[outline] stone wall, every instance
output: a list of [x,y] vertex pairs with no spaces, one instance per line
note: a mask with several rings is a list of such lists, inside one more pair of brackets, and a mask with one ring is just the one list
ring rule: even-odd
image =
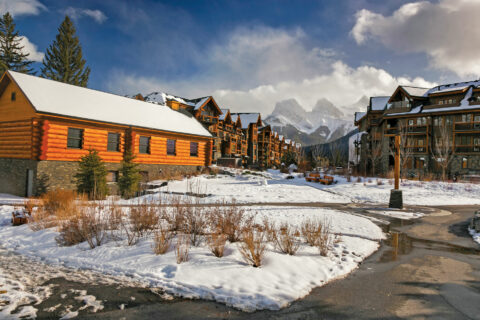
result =
[[[27,188],[27,170],[33,170],[33,174],[35,178],[37,167],[37,162],[32,160],[18,159],[0,158],[0,193],[6,193],[15,195],[20,196],[26,196]],[[36,188],[34,178],[34,183],[33,187],[34,193]]]
[[[33,183],[32,190],[34,196],[38,196],[50,190],[59,189],[65,189],[76,190],[76,185],[74,177],[78,170],[78,163],[69,161],[40,161],[17,159],[12,159],[0,158],[0,193],[6,193],[21,196],[26,196],[27,188],[27,170],[33,170]],[[200,171],[204,168],[199,166],[153,164],[139,164],[139,168],[142,173],[143,181],[149,181],[157,179],[167,179],[175,176],[192,174]],[[108,171],[119,171],[120,167],[120,163],[105,163],[106,167]],[[109,189],[112,194],[116,194],[118,190],[116,183],[109,183]]]

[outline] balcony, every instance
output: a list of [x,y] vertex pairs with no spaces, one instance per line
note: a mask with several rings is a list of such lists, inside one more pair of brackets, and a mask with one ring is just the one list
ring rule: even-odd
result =
[[428,150],[427,147],[423,146],[407,146],[407,150],[412,153],[427,153]]
[[427,131],[428,130],[426,125],[422,125],[416,126],[417,125],[413,126],[408,126],[407,129],[407,133],[426,133]]
[[203,115],[201,115],[200,118],[200,122],[208,124],[216,124],[218,121],[218,117]]
[[459,145],[455,146],[455,152],[458,153],[480,153],[480,145]]
[[454,128],[455,131],[480,131],[480,122],[456,122]]
[[394,127],[390,127],[392,128],[386,128],[385,130],[385,134],[388,135],[394,135],[399,133],[399,132],[398,128]]

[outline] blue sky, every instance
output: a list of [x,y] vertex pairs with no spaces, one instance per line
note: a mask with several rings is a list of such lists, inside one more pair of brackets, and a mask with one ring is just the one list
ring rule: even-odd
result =
[[[455,52],[476,49],[458,37],[458,33],[467,39],[477,35],[467,27],[474,25],[480,9],[477,0],[445,0],[426,2],[356,0],[334,1],[279,0],[275,1],[160,1],[144,0],[140,1],[0,0],[0,11],[12,11],[20,33],[35,47],[27,46],[37,60],[53,40],[66,12],[73,17],[87,62],[92,70],[89,87],[121,94],[129,94],[138,92],[165,91],[187,97],[213,95],[223,106],[242,111],[257,109],[268,114],[279,100],[294,98],[308,110],[321,98],[325,97],[339,106],[352,104],[364,95],[388,94],[398,83],[430,86],[439,83],[477,78],[480,70],[476,56]],[[462,25],[447,17],[456,15],[462,17]]]

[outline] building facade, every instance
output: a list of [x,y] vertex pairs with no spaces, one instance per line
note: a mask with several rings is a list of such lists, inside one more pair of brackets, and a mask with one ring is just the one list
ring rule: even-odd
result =
[[167,174],[172,174],[193,172],[212,163],[213,136],[196,119],[166,106],[156,105],[90,89],[79,87],[16,72],[7,71],[0,80],[0,193],[8,193],[21,196],[31,196],[56,188],[75,189],[75,176],[78,166],[78,161],[91,150],[96,150],[106,165],[110,182],[116,182],[120,165],[127,150],[131,151],[136,157],[134,161],[138,163],[142,174],[146,181]]
[[436,178],[469,178],[480,174],[480,81],[458,83],[442,85],[432,88],[421,88],[405,86],[399,86],[390,97],[372,97],[366,112],[355,114],[355,121],[360,133],[356,142],[358,162],[357,169],[360,173],[377,174],[386,174],[391,170],[394,164],[393,154],[394,136],[401,136],[401,168],[404,176],[412,176],[432,175]]

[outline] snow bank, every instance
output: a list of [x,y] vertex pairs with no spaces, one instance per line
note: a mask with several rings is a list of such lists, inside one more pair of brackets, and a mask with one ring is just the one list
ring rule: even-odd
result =
[[473,240],[479,244],[480,244],[480,232],[476,232],[474,229],[470,229],[470,228],[468,229],[470,234],[473,238]]
[[[50,229],[34,232],[27,226],[12,227],[6,225],[0,226],[0,243],[7,248],[23,255],[37,257],[47,262],[77,268],[99,271],[107,274],[128,276],[154,287],[161,287],[169,293],[188,298],[199,298],[213,300],[247,311],[262,309],[277,309],[288,306],[292,301],[304,297],[315,287],[320,286],[334,279],[344,277],[356,268],[360,262],[375,251],[379,246],[378,241],[384,237],[380,228],[369,220],[358,216],[335,210],[321,208],[271,207],[252,207],[246,209],[259,221],[268,216],[276,224],[288,221],[291,225],[299,226],[304,219],[325,219],[331,222],[333,232],[341,235],[341,241],[337,243],[328,257],[320,256],[317,249],[303,244],[295,256],[291,256],[278,252],[270,244],[261,268],[254,268],[245,264],[236,244],[227,243],[224,257],[218,258],[212,255],[206,246],[202,246],[191,248],[189,261],[178,265],[172,248],[164,255],[154,255],[152,249],[152,239],[144,239],[137,244],[129,247],[120,242],[111,241],[91,251],[85,243],[71,247],[59,247],[55,241],[56,230]],[[8,220],[8,207],[0,207],[0,217]]]

